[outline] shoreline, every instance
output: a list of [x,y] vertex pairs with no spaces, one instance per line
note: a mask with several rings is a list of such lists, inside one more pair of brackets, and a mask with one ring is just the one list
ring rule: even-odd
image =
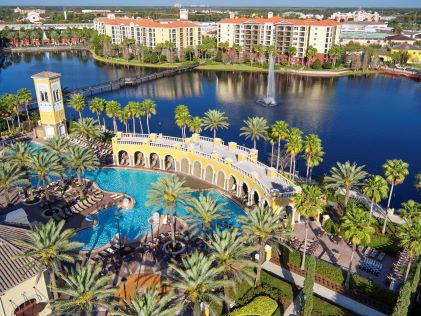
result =
[[2,48],[3,53],[19,53],[26,52],[30,53],[45,52],[56,52],[63,51],[82,50],[89,51],[89,48],[85,47],[86,46],[74,45],[59,45],[55,46],[41,46],[19,47],[12,47]]

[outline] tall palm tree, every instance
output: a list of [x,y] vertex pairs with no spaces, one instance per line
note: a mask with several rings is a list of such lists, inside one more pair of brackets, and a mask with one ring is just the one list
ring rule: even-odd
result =
[[126,105],[127,106],[120,110],[117,116],[120,121],[125,125],[125,130],[127,134],[128,132],[128,122],[131,116],[131,112],[130,108]]
[[419,174],[417,174],[416,177],[416,185],[415,185],[417,189],[421,189],[421,173]]
[[156,110],[156,105],[154,101],[150,99],[146,99],[142,102],[145,113],[147,126],[148,134],[150,134],[149,119],[150,119],[152,115],[156,115],[157,111]]
[[243,121],[245,125],[239,130],[244,131],[239,135],[241,136],[245,136],[246,139],[251,139],[253,142],[253,148],[256,149],[256,142],[261,138],[265,139],[266,138],[267,126],[267,121],[265,118],[261,117],[253,117],[251,118],[247,118],[249,119]]
[[165,210],[169,212],[171,231],[172,240],[173,248],[175,245],[175,224],[173,216],[173,212],[177,205],[185,205],[191,198],[191,189],[184,186],[185,180],[179,178],[175,176],[168,176],[164,177],[160,177],[152,186],[148,191],[146,205],[153,205],[155,210]]
[[27,178],[25,177],[26,173],[15,163],[11,163],[4,161],[0,163],[0,190],[4,192],[6,203],[7,207],[10,203],[10,190],[14,188],[18,188],[22,185],[27,185],[29,182]]
[[228,217],[227,213],[224,209],[228,203],[222,203],[215,199],[210,195],[206,195],[200,194],[198,198],[193,198],[189,204],[186,209],[189,215],[186,220],[190,225],[191,231],[199,232],[203,233],[205,236],[209,236],[210,230],[215,222]]
[[188,126],[191,133],[200,133],[202,132],[203,120],[201,117],[195,116],[196,117],[192,117],[190,121],[188,122]]
[[171,274],[172,279],[174,280],[171,284],[172,287],[182,293],[184,298],[182,305],[193,308],[193,316],[200,316],[204,314],[203,306],[206,304],[214,315],[215,314],[210,303],[215,302],[220,302],[223,300],[218,295],[216,291],[226,286],[229,287],[233,286],[233,280],[221,280],[220,277],[224,271],[224,266],[215,266],[212,259],[203,253],[195,252],[190,256],[182,260],[181,266],[174,264],[170,264],[170,268],[174,271]]
[[[100,116],[100,114],[104,115],[103,114],[107,102],[106,100],[101,98],[95,97],[91,102],[89,107],[92,112],[96,113],[97,117],[98,124],[101,125]],[[106,127],[105,122],[105,118],[103,115],[103,123],[104,129],[104,131]]]
[[400,240],[400,244],[408,249],[408,254],[409,258],[407,268],[405,275],[405,281],[407,280],[410,270],[411,265],[414,259],[421,254],[421,221],[417,221],[413,222],[407,221],[402,225],[398,225],[398,231],[397,235]]
[[351,204],[348,209],[343,222],[341,228],[344,233],[344,239],[347,241],[352,243],[352,251],[350,260],[346,279],[345,286],[348,290],[349,286],[353,259],[357,245],[362,244],[360,243],[366,244],[371,241],[371,236],[374,234],[375,230],[371,225],[373,220],[364,210],[358,207],[354,204]]
[[388,196],[388,190],[389,190],[387,182],[383,177],[378,175],[375,175],[371,177],[367,179],[366,179],[363,185],[362,191],[365,196],[371,200],[370,211],[370,218],[372,215],[373,207],[375,203],[379,203],[380,201]]
[[[67,137],[63,136],[55,136],[49,139],[48,139],[45,145],[47,149],[56,155],[57,155],[60,161],[60,165],[62,166],[64,172],[66,170],[65,158],[68,152],[69,146],[69,141]],[[61,177],[63,182],[65,174],[63,172]]]
[[302,187],[302,191],[294,196],[294,206],[301,216],[305,216],[305,234],[303,255],[301,267],[301,270],[304,270],[305,266],[305,262],[307,246],[308,230],[308,219],[313,218],[318,219],[319,214],[326,205],[326,198],[319,186],[315,185],[305,185],[305,183]]
[[63,294],[60,299],[56,299],[51,302],[51,307],[54,313],[60,314],[65,313],[91,315],[99,308],[107,309],[111,309],[114,304],[112,304],[115,299],[115,288],[109,286],[112,280],[111,275],[102,275],[102,267],[99,265],[90,265],[84,266],[77,264],[75,268],[70,270],[65,267],[65,273],[60,273],[63,286],[51,286],[53,293],[59,293]]
[[31,146],[30,143],[24,142],[16,142],[16,143],[12,145],[9,147],[5,148],[4,153],[4,158],[9,162],[17,164],[22,170],[26,170],[31,160],[31,158],[35,153],[36,150],[35,147]]
[[271,146],[270,166],[272,169],[273,165],[274,158],[275,152],[275,145],[277,142],[277,137],[272,134],[272,131],[270,127],[268,127],[266,131],[266,139],[269,143]]
[[[238,228],[231,228],[233,229],[220,231],[219,228],[206,243],[209,249],[211,256],[218,267],[223,267],[223,280],[234,280],[234,287],[241,283],[247,283],[252,286],[255,275],[249,267],[256,267],[256,263],[248,258],[253,250],[251,247],[245,246],[246,237],[242,236]],[[230,310],[230,287],[224,285],[224,299],[226,306],[226,311],[229,316]]]
[[265,260],[265,245],[268,243],[285,244],[285,241],[290,237],[286,227],[286,224],[283,220],[283,215],[281,212],[275,213],[272,209],[261,207],[256,207],[251,211],[250,211],[245,215],[239,217],[238,221],[242,226],[243,233],[247,236],[249,241],[256,242],[259,254],[259,258],[256,276],[255,286],[256,285],[260,284],[260,279],[262,266]]
[[[322,147],[320,138],[315,134],[308,134],[310,135],[306,135],[304,142],[304,157],[306,160],[307,167],[306,174],[306,179],[309,179],[310,175],[310,171],[314,165],[315,162],[320,163],[323,159],[324,152],[323,151],[323,147]],[[314,159],[317,157],[319,159]]]
[[112,315],[119,316],[131,316],[135,315],[150,316],[171,316],[176,315],[181,308],[181,306],[174,304],[174,293],[171,291],[164,295],[160,295],[160,292],[156,289],[144,289],[141,294],[136,292],[133,298],[129,301],[125,301],[123,306],[118,309],[118,311],[112,313]]
[[350,195],[352,189],[357,187],[361,185],[361,181],[366,177],[367,173],[362,169],[366,166],[357,166],[355,162],[351,165],[349,161],[344,162],[343,164],[338,162],[336,167],[332,167],[330,171],[330,175],[324,178],[325,186],[326,188],[336,190],[342,189],[345,190],[345,198],[344,205],[346,209]]
[[136,129],[135,118],[138,117],[139,119],[140,127],[142,135],[143,133],[142,116],[146,115],[145,114],[143,107],[143,105],[141,102],[129,101],[126,107],[127,108],[129,109],[129,112],[132,118],[132,125],[133,133],[136,133]]
[[[48,223],[35,226],[32,231],[27,232],[28,238],[17,241],[17,244],[22,246],[24,250],[24,254],[20,256],[17,256],[17,259],[23,257],[32,259],[28,268],[35,268],[39,270],[41,274],[44,269],[48,269],[50,276],[50,282],[54,288],[56,285],[56,274],[60,271],[62,263],[74,263],[78,256],[76,255],[75,250],[83,246],[83,243],[71,241],[75,234],[75,229],[64,229],[65,220],[56,223],[52,218]],[[57,293],[53,292],[54,298],[57,299]]]
[[18,102],[20,105],[25,107],[25,109],[27,117],[28,122],[30,121],[29,112],[29,108],[28,110],[29,103],[32,99],[32,94],[30,90],[26,88],[22,88],[17,91],[17,96]]
[[287,49],[288,60],[288,64],[290,65],[292,61],[292,59],[297,53],[297,48],[293,46],[289,46]]
[[119,103],[117,101],[111,100],[112,101],[107,101],[106,108],[106,112],[107,116],[113,119],[113,129],[114,133],[117,133],[117,125],[116,120],[117,116],[121,109],[121,107]]
[[72,169],[76,170],[77,177],[79,185],[82,185],[81,174],[88,170],[94,170],[99,166],[99,162],[97,157],[90,148],[86,148],[78,146],[74,146],[69,148],[68,152],[65,158],[67,163]]
[[81,136],[85,138],[86,140],[90,140],[100,138],[102,135],[102,129],[100,125],[98,125],[97,121],[92,118],[82,118],[75,122],[72,126],[70,130],[70,134],[77,136]]
[[79,114],[79,118],[82,119],[82,115],[81,112],[84,108],[86,105],[85,97],[81,94],[77,93],[76,94],[72,94],[70,97],[69,103],[70,107],[77,111]]
[[276,169],[279,170],[279,165],[281,153],[281,141],[286,140],[289,134],[288,124],[284,121],[276,121],[271,127],[271,132],[274,137],[277,137],[278,141],[277,152],[277,160]]
[[182,138],[185,139],[186,137],[186,128],[191,120],[191,115],[187,106],[180,104],[175,109],[175,121],[178,127],[180,127],[182,134]]
[[19,118],[20,107],[21,107],[18,101],[17,96],[13,94],[7,93],[2,96],[3,100],[3,102],[5,102],[7,106],[10,111],[11,112],[16,114],[19,128],[20,128],[20,116]]
[[286,144],[286,148],[287,152],[291,155],[290,162],[290,175],[293,179],[295,177],[296,163],[296,158],[297,156],[303,149],[302,131],[300,129],[296,128],[291,128],[288,135]]
[[402,203],[402,205],[401,214],[405,221],[409,222],[407,223],[412,223],[421,220],[421,204],[416,202],[413,200],[409,200],[406,202]]
[[203,125],[205,129],[206,130],[210,129],[209,130],[213,131],[214,135],[213,136],[214,140],[216,137],[216,131],[219,129],[227,129],[229,126],[228,119],[225,115],[225,112],[224,112],[217,110],[207,110],[209,111],[205,112],[205,116],[203,119]]

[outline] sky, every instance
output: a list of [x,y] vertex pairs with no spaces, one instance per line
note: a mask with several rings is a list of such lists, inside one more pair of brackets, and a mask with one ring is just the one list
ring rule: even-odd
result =
[[232,0],[228,1],[224,0],[156,0],[152,2],[141,0],[54,0],[0,0],[0,5],[9,5],[13,6],[17,5],[50,6],[48,5],[57,6],[161,6],[171,6],[176,3],[180,3],[184,5],[201,4],[212,6],[263,6],[271,6],[276,7],[282,6],[325,7],[401,7],[421,7],[421,0],[333,0],[266,0],[256,4],[256,0]]

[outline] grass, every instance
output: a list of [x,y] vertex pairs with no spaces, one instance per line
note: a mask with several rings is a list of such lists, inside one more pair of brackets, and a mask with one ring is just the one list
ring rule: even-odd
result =
[[330,303],[314,295],[313,300],[313,308],[312,315],[321,316],[350,316],[357,315],[353,313],[340,307]]

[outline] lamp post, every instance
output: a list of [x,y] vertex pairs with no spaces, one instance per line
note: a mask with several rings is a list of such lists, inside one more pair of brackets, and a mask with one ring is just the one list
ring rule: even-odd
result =
[[148,219],[148,223],[150,224],[151,232],[151,240],[153,243],[153,223],[154,221],[152,217]]
[[121,269],[122,259],[121,252],[122,244],[121,239],[120,222],[120,215],[121,217],[120,211],[121,210],[117,209],[114,214],[116,218],[117,222],[118,237],[119,241],[119,251],[120,267]]
[[159,128],[159,132],[162,136],[162,126],[161,122],[158,122]]
[[126,285],[126,283],[127,279],[124,275],[121,280],[122,284],[123,282],[124,299],[127,300]]

